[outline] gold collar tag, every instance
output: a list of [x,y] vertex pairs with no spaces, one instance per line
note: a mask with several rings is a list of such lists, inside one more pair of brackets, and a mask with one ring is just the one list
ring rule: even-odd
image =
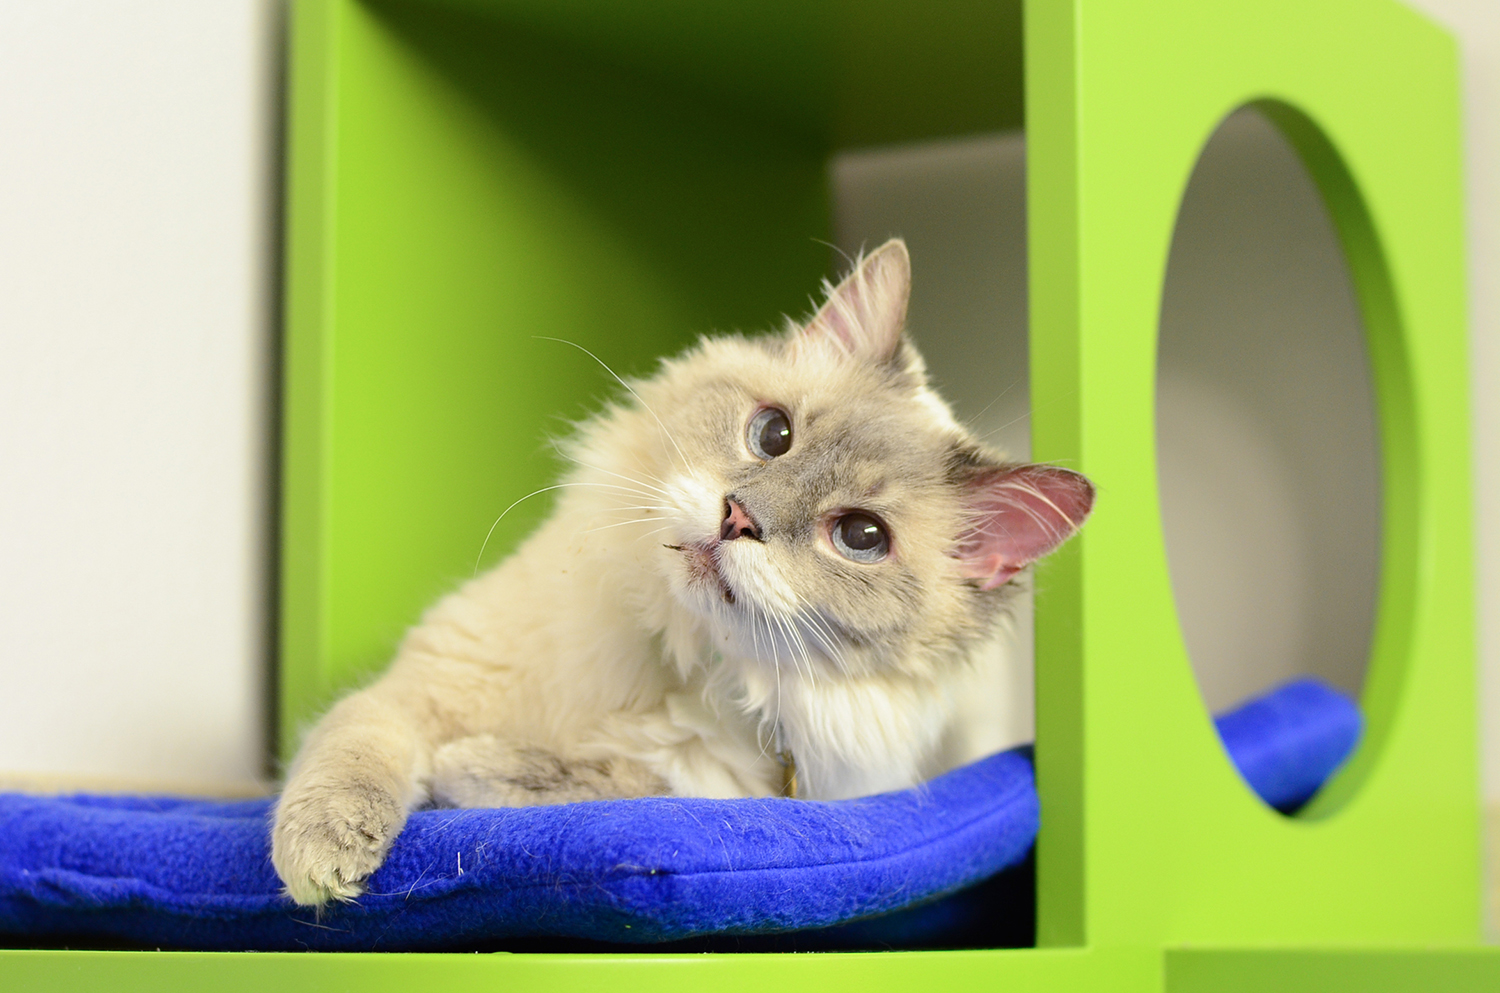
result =
[[794,756],[789,751],[782,750],[777,753],[777,757],[782,766],[783,777],[781,795],[787,798],[797,798],[798,792],[797,768]]

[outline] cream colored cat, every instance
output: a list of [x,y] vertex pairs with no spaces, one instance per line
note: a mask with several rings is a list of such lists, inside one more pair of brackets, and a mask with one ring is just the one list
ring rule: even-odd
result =
[[1062,468],[1007,463],[963,429],[927,383],[922,360],[903,334],[910,273],[905,244],[893,240],[860,262],[809,323],[770,337],[706,339],[580,429],[564,451],[570,463],[553,515],[512,557],[435,605],[408,634],[384,677],[339,702],[307,736],[276,809],[272,859],[291,896],[302,905],[358,896],[414,807],[430,802],[455,806],[523,805],[657,794],[715,797],[777,796],[794,782],[801,797],[836,799],[913,786],[955,761],[946,744],[971,660],[992,648],[1012,576],[1068,538],[1089,513],[1094,493],[1086,478]]

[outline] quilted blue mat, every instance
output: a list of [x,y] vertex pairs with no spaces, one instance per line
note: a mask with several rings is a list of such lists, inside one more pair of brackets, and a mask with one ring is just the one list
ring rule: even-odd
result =
[[[164,948],[225,949],[415,950],[526,946],[540,936],[633,944],[792,932],[825,936],[827,947],[953,940],[971,924],[986,879],[1018,879],[1038,830],[1039,810],[1028,748],[984,758],[915,789],[849,801],[643,799],[515,809],[427,810],[415,813],[359,902],[313,913],[285,899],[268,858],[269,799],[229,802],[153,797],[0,795],[0,933],[11,942],[122,943]],[[1220,735],[1246,782],[1271,805],[1290,810],[1310,797],[1352,750],[1360,734],[1359,710],[1339,693],[1313,681],[1298,680],[1217,719]],[[1030,915],[1028,880],[1006,898],[1022,916]]]

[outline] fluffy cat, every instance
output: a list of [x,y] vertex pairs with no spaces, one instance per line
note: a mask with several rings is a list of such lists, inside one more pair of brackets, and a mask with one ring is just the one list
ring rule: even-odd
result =
[[570,464],[554,513],[509,559],[437,603],[407,635],[385,676],[337,703],[306,738],[276,808],[272,860],[292,899],[308,906],[358,896],[413,809],[420,805],[511,806],[660,794],[715,797],[782,795],[832,800],[909,787],[942,770],[965,670],[994,638],[1015,574],[1071,536],[1090,512],[1094,489],[1082,475],[1057,467],[1008,463],[963,428],[928,383],[922,360],[903,332],[910,279],[907,248],[896,239],[860,261],[811,320],[775,336],[706,338],[580,428],[563,450]]

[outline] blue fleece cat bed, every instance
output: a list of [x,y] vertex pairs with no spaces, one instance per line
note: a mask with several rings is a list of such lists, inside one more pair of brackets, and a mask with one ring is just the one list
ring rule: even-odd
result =
[[[130,944],[191,949],[419,950],[525,946],[541,936],[636,944],[700,937],[818,931],[829,946],[955,940],[977,911],[973,896],[987,879],[1017,878],[1036,836],[1040,815],[1028,748],[984,758],[915,789],[849,801],[642,799],[516,809],[425,810],[415,813],[360,901],[314,913],[284,898],[268,857],[269,799],[229,802],[150,797],[0,795],[0,932],[12,941]],[[1216,721],[1227,749],[1248,784],[1271,805],[1289,810],[1308,799],[1353,749],[1360,732],[1359,710],[1342,695],[1314,681],[1295,681]],[[1010,890],[1011,910],[1030,917],[1030,896],[1024,885]]]

